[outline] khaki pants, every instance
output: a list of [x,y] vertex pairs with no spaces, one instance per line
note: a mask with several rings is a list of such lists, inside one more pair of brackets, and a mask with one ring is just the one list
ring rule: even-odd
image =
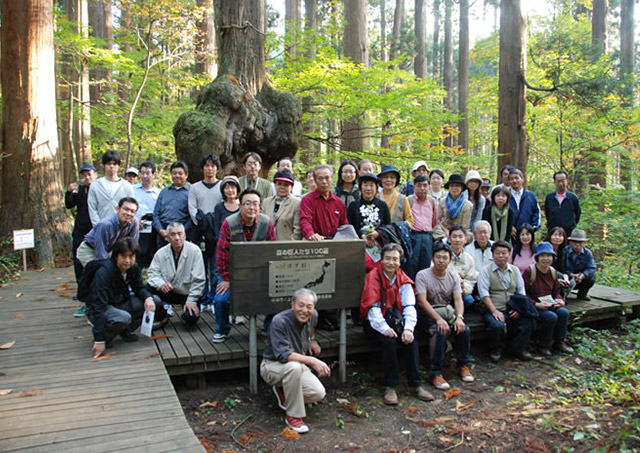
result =
[[322,400],[325,395],[325,388],[315,374],[305,365],[295,361],[283,363],[266,359],[262,360],[260,371],[262,377],[266,383],[272,386],[281,386],[283,387],[287,409],[286,412],[288,416],[302,418],[306,417],[305,404]]
[[88,245],[86,241],[83,241],[78,248],[76,253],[76,257],[80,262],[84,268],[91,261],[96,259],[95,251],[92,247]]

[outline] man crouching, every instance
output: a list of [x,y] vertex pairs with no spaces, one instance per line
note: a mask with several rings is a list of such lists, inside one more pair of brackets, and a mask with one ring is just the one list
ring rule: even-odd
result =
[[319,355],[321,349],[314,337],[318,314],[315,308],[317,301],[317,294],[309,289],[301,288],[294,293],[291,309],[278,313],[273,319],[271,323],[261,365],[261,375],[267,384],[272,386],[280,408],[286,411],[285,423],[297,433],[305,433],[309,431],[308,426],[304,424],[303,419],[306,415],[305,404],[322,400],[325,395],[325,389],[320,381],[309,368],[313,369],[319,377],[329,377],[331,371],[327,364],[313,356]]
[[79,287],[78,298],[87,303],[87,317],[93,327],[94,341],[92,351],[94,358],[99,357],[114,338],[119,334],[125,342],[137,341],[138,337],[132,332],[141,324],[143,313],[155,311],[156,307],[151,294],[142,283],[142,274],[140,268],[135,264],[139,249],[138,243],[132,238],[127,237],[117,241],[113,247],[110,259],[96,260],[90,262],[85,269]]

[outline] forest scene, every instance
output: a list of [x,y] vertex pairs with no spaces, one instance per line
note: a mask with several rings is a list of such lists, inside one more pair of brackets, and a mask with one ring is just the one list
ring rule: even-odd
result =
[[[189,164],[189,183],[204,179],[199,162],[207,153],[219,156],[218,178],[244,175],[243,158],[252,151],[262,158],[260,176],[271,181],[280,158],[291,157],[296,183],[318,164],[328,164],[336,171],[344,160],[371,160],[377,170],[393,164],[404,182],[412,180],[412,165],[420,160],[448,175],[476,170],[494,186],[502,182],[500,170],[510,164],[524,172],[526,189],[535,193],[540,203],[555,189],[554,173],[563,170],[583,209],[579,227],[586,231],[597,268],[597,284],[640,292],[640,95],[637,0],[159,0],[0,0],[0,75],[2,114],[0,153],[0,286],[14,279],[22,264],[20,251],[13,250],[12,230],[35,229],[35,247],[25,252],[30,270],[70,266],[75,211],[65,209],[65,189],[77,181],[81,166],[91,164],[102,174],[102,154],[116,150],[122,157],[120,173],[147,160],[156,164],[155,184],[159,189],[171,183],[171,163],[180,160]],[[640,447],[640,321],[636,319],[604,330],[575,326],[569,335],[577,353],[546,362],[503,362],[500,368],[483,359],[473,364],[474,373],[490,377],[464,389],[464,395],[450,393],[440,406],[417,406],[406,401],[392,409],[382,405],[378,379],[364,359],[351,362],[347,386],[331,376],[325,403],[313,403],[313,435],[287,438],[271,395],[249,396],[244,375],[226,372],[208,379],[213,391],[196,390],[181,376],[174,381],[186,418],[206,451],[555,451],[638,451]],[[543,216],[535,241],[543,240],[547,225]]]

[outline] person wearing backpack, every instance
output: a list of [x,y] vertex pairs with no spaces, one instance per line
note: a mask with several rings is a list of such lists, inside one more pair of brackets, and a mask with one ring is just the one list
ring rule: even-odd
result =
[[565,343],[569,314],[562,296],[562,289],[557,277],[557,272],[552,266],[555,254],[553,247],[549,242],[541,242],[537,247],[535,255],[535,263],[524,270],[523,277],[527,296],[533,301],[539,315],[537,342],[538,352],[547,358],[552,355],[552,350],[569,354],[573,353],[573,349]]

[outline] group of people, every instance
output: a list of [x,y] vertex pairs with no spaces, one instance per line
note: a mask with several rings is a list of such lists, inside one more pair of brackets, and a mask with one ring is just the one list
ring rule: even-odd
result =
[[[398,349],[406,349],[408,385],[422,401],[434,398],[422,384],[419,371],[418,337],[429,335],[430,381],[439,390],[450,388],[441,373],[448,337],[452,337],[462,382],[474,382],[469,365],[470,333],[464,317],[472,311],[480,313],[486,324],[491,361],[500,360],[507,337],[511,354],[527,361],[533,358],[526,348],[533,336],[540,355],[549,356],[553,350],[571,354],[572,350],[565,341],[568,318],[566,295],[575,288],[584,300],[595,281],[595,265],[584,230],[576,229],[581,215],[579,199],[568,188],[568,174],[560,170],[553,175],[556,191],[547,195],[544,207],[548,231],[546,240],[536,245],[533,239],[541,224],[540,208],[535,194],[525,189],[523,171],[507,165],[501,172],[502,182],[494,187],[475,170],[446,177],[440,169],[430,170],[425,160],[412,166],[412,179],[401,184],[400,171],[388,164],[377,173],[371,160],[345,161],[340,165],[335,186],[333,167],[322,163],[306,174],[307,194],[294,176],[291,158],[280,159],[272,182],[260,177],[262,161],[258,153],[248,153],[243,160],[244,176],[216,177],[221,164],[217,155],[205,155],[200,163],[204,179],[193,184],[187,182],[189,171],[185,162],[177,161],[170,166],[171,184],[161,190],[154,185],[156,166],[148,161],[125,171],[125,178],[119,178],[120,155],[110,150],[102,158],[104,176],[98,179],[93,165],[80,167],[81,181],[70,185],[64,199],[68,208],[77,207],[72,240],[79,299],[87,304],[74,315],[87,317],[94,329],[93,355],[98,357],[118,335],[125,341],[137,341],[135,331],[146,314],[154,313],[155,328],[162,326],[180,305],[186,327],[194,326],[204,309],[215,313],[216,326],[212,342],[226,341],[233,322],[243,322],[242,317],[230,318],[230,243],[238,241],[327,240],[342,238],[365,240],[367,273],[359,307],[351,311],[352,322],[362,326],[367,337],[379,347],[386,380],[385,404],[396,404],[399,379]],[[330,330],[337,328],[335,312],[316,309],[317,294],[303,288],[294,294],[291,309],[265,319],[267,343],[261,367],[262,378],[272,386],[280,407],[287,411],[286,423],[299,433],[309,431],[304,423],[305,403],[322,399],[325,391],[318,378],[330,375],[329,367],[317,358],[321,348],[314,339],[315,328]],[[149,267],[145,284],[141,269]]]

